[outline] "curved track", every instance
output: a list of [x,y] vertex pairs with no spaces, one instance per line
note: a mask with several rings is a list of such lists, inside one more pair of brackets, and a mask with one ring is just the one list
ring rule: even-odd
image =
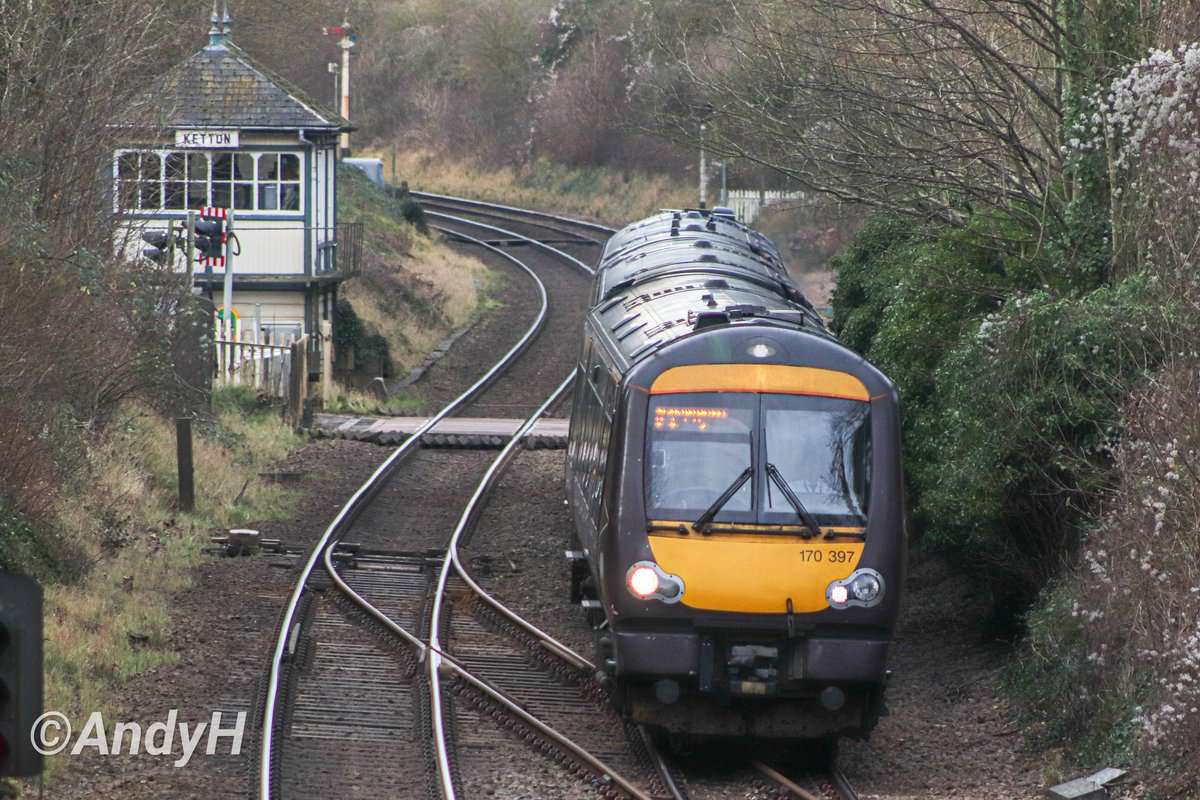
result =
[[[490,609],[521,634],[585,674],[592,668],[587,660],[491,600],[468,574],[458,557],[457,543],[470,526],[498,475],[519,450],[523,433],[565,392],[571,380],[565,379],[527,419],[521,431],[488,469],[466,505],[443,556],[427,626],[413,611],[422,604],[421,580],[414,577],[420,566],[411,553],[369,552],[358,546],[348,553],[338,550],[338,540],[363,520],[369,521],[359,532],[370,533],[371,507],[375,499],[388,494],[388,485],[402,462],[418,450],[420,440],[434,420],[395,451],[337,516],[308,560],[286,609],[275,646],[261,726],[262,734],[257,795],[264,798],[312,792],[322,773],[305,775],[306,785],[284,793],[278,768],[284,761],[277,746],[284,732],[287,667],[294,666],[298,672],[316,657],[307,653],[306,614],[312,616],[313,596],[331,585],[383,630],[398,638],[424,665],[428,683],[424,691],[430,702],[428,729],[433,736],[439,796],[446,798],[456,797],[451,740],[441,684],[450,677],[459,693],[466,687],[525,728],[525,739],[534,734],[568,757],[579,768],[624,796],[648,798],[635,784],[621,777],[612,767],[539,720],[509,696],[463,666],[462,660],[443,649],[439,629],[453,581],[470,586]],[[542,314],[505,358],[433,418],[437,420],[459,410],[491,384],[533,340],[547,316],[544,290],[542,294]],[[348,693],[361,692],[362,674],[345,684]],[[381,578],[392,571],[404,578],[392,586]],[[326,706],[338,706],[338,697],[319,697]],[[288,723],[294,726],[299,712],[293,709]],[[321,624],[320,620],[307,620],[309,630]],[[375,703],[382,699],[375,691],[370,698]],[[391,614],[380,607],[391,603]],[[326,621],[326,628],[339,627]],[[397,587],[406,583],[409,591]]]
[[319,540],[302,570],[281,619],[266,686],[261,731],[258,790],[259,797],[265,799],[275,796],[278,763],[275,745],[282,726],[283,681],[286,668],[295,661],[301,641],[302,602],[311,599],[314,592],[325,587],[313,578],[319,576],[317,568],[332,551],[334,545],[367,509],[405,460],[418,450],[422,437],[439,421],[464,407],[502,373],[533,340],[545,321],[547,306],[545,290],[532,271],[528,270],[536,285],[541,299],[541,309],[533,324],[509,351],[479,379],[435,415],[410,438],[393,452],[341,510]]
[[[678,782],[651,739],[626,725],[607,707],[588,658],[492,596],[461,553],[505,471],[522,453],[522,435],[564,397],[586,303],[577,279],[554,284],[552,269],[591,272],[580,260],[516,230],[515,208],[484,208],[489,223],[467,218],[481,209],[450,214],[428,212],[449,235],[519,262],[506,252],[515,241],[551,261],[549,270],[520,265],[534,282],[542,310],[509,352],[395,450],[336,516],[301,571],[281,621],[264,692],[260,750],[254,794],[259,799],[310,796],[458,798],[477,796],[472,776],[507,759],[540,759],[543,796],[573,797],[702,798],[708,793],[703,780]],[[478,453],[435,454],[421,449],[421,439],[438,420],[471,407],[474,412],[520,408],[526,421],[494,461]],[[334,764],[298,747],[289,758],[290,735],[301,729],[313,740],[331,741]],[[531,228],[563,235],[567,219],[542,214]],[[407,523],[403,551],[387,533],[399,519]],[[757,789],[746,797],[786,796]],[[456,489],[437,483],[452,474]],[[520,391],[520,401],[494,400]],[[548,384],[548,373],[558,368],[557,381]]]

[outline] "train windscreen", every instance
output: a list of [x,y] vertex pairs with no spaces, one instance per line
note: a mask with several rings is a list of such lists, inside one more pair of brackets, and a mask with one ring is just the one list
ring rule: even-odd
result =
[[649,519],[695,521],[709,511],[712,522],[780,525],[805,524],[806,517],[824,525],[865,525],[870,483],[869,405],[862,401],[804,395],[737,393],[682,393],[653,395],[647,426],[646,506]]
[[[758,401],[754,395],[723,396],[711,393],[659,395],[652,398],[649,423],[650,456],[647,486],[647,503],[653,514],[666,515],[673,519],[686,519],[701,516],[752,464]],[[745,481],[722,507],[720,517],[747,521],[752,508],[753,481]]]

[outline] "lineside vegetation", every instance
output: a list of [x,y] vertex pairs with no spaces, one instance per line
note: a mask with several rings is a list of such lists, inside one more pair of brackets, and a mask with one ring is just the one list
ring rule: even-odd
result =
[[906,465],[915,530],[922,548],[944,554],[991,592],[1000,630],[1023,637],[1012,683],[1032,716],[1038,744],[1066,746],[1063,774],[1106,763],[1137,767],[1138,777],[1164,796],[1192,796],[1200,787],[1200,676],[1196,659],[1200,605],[1195,498],[1197,337],[1196,186],[1200,181],[1200,50],[1186,44],[1195,3],[1073,2],[784,2],[726,4],[713,16],[720,35],[666,39],[689,78],[682,99],[676,82],[661,86],[660,114],[679,139],[697,147],[703,122],[706,147],[724,157],[767,165],[808,191],[873,210],[875,216],[833,262],[839,278],[833,305],[836,332],[897,380],[905,403]]

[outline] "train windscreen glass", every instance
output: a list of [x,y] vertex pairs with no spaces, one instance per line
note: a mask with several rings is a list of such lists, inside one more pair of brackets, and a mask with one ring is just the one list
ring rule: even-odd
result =
[[[648,468],[646,490],[647,507],[652,518],[694,519],[710,507],[753,462],[753,437],[758,401],[753,395],[719,395],[708,393],[659,395],[652,397],[648,425]],[[754,484],[752,480],[746,482],[723,506],[716,518],[720,520],[746,520],[751,510]]]
[[[823,525],[865,525],[870,482],[869,404],[860,401],[802,395],[739,393],[683,393],[652,395],[647,424],[646,500],[648,519],[693,521],[708,510],[749,466],[753,475],[722,505],[713,519],[717,523],[799,524],[799,512],[775,481],[782,479],[806,512]],[[775,468],[776,480],[768,479],[768,464]]]
[[[761,411],[766,461],[773,464],[804,507],[823,524],[865,525],[869,482],[869,451],[868,404],[860,401],[806,396],[762,395]],[[784,494],[773,487],[764,485],[760,502],[762,522],[780,522],[795,518],[795,511]]]

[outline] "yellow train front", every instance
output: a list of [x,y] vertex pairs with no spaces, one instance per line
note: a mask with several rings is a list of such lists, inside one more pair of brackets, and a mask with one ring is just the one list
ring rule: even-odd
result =
[[888,378],[833,337],[787,275],[775,247],[721,210],[665,212],[624,229],[610,240],[598,269],[594,307],[588,317],[578,369],[566,466],[567,490],[574,523],[572,590],[575,599],[594,611],[599,666],[615,683],[617,696],[630,718],[670,731],[700,735],[817,738],[867,734],[881,712],[888,651],[904,581],[905,543],[897,393]]

